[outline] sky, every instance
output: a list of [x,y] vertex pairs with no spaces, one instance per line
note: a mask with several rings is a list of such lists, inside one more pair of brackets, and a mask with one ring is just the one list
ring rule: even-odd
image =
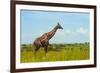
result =
[[89,29],[90,25],[89,27],[90,23],[90,14],[88,12],[82,13],[84,12],[70,12],[56,11],[58,12],[54,11],[41,11],[37,10],[39,11],[29,10],[21,10],[20,12],[20,16],[21,20],[20,18],[21,32],[21,44],[29,44],[33,43],[34,40],[39,37],[43,34],[52,30],[56,25],[57,25],[58,21],[63,28],[63,30],[59,29],[58,29],[56,33],[52,39],[50,39],[50,43],[77,43],[89,42],[90,40],[89,41],[90,37],[89,39],[90,35],[89,37],[90,27]]

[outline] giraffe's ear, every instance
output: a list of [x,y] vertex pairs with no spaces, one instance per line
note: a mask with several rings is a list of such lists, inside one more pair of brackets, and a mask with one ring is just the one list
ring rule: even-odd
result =
[[59,22],[56,24],[60,25]]

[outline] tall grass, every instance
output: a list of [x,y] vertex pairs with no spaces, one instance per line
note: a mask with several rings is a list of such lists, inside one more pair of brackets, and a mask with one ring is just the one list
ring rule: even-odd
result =
[[89,59],[89,52],[90,54],[89,49],[89,43],[75,43],[73,44],[53,44],[49,45],[48,50],[48,52],[45,56],[44,48],[40,48],[38,52],[37,52],[35,57],[34,53],[34,49],[35,49],[34,45],[29,44],[25,44],[21,45],[21,59],[20,59],[22,63],[26,63],[30,62],[28,63],[33,62],[42,62],[57,61],[62,61],[77,60],[84,60]]

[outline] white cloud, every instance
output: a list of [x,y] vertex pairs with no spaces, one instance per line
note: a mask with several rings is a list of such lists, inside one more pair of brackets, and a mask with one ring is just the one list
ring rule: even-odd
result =
[[65,29],[67,30],[58,30],[56,33],[57,36],[68,36],[72,34],[72,31],[69,29]]
[[57,31],[54,37],[74,37],[78,35],[79,34],[87,35],[86,34],[88,33],[87,29],[86,29],[82,27],[81,27],[77,29],[72,29],[74,30],[70,29],[64,29],[66,30],[62,29],[64,30],[57,30]]
[[81,34],[86,34],[87,32],[87,30],[85,28],[81,27],[75,31]]
[[72,32],[72,31],[68,29],[64,32],[67,34],[71,34]]

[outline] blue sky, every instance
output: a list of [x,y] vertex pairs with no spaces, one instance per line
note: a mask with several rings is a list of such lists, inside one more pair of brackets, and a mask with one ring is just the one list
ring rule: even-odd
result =
[[54,36],[50,41],[50,43],[74,43],[89,42],[89,33],[90,31],[89,32],[90,17],[89,19],[90,15],[89,13],[72,12],[65,12],[57,11],[59,12],[51,11],[42,11],[26,10],[21,10],[20,14],[21,12],[21,44],[31,44],[35,39],[43,34],[43,33],[51,31],[57,24],[58,21],[63,28],[63,30],[58,30]]

